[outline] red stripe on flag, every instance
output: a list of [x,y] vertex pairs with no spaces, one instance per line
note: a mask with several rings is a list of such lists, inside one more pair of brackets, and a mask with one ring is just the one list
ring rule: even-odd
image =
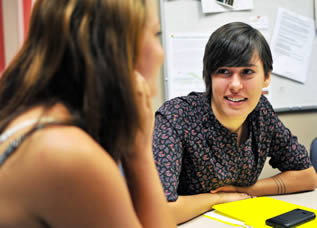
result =
[[5,55],[4,38],[4,34],[3,17],[3,11],[2,0],[0,0],[0,77],[5,67]]
[[29,23],[32,7],[32,0],[23,0],[23,24],[24,36],[25,38],[28,30],[28,28]]

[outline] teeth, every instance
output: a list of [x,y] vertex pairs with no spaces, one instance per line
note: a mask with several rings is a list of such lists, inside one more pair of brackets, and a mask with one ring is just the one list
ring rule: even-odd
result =
[[228,100],[235,102],[237,102],[245,100],[247,98],[231,98],[227,97]]

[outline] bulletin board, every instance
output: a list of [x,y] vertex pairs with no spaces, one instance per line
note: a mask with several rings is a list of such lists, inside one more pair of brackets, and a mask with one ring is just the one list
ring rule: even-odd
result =
[[[253,10],[221,12],[223,13],[203,13],[201,1],[197,0],[160,0],[161,23],[162,29],[162,40],[166,55],[164,66],[165,94],[165,98],[169,99],[177,95],[177,89],[175,89],[172,80],[173,73],[170,69],[174,67],[176,63],[171,60],[171,43],[178,38],[189,38],[193,37],[198,40],[201,39],[206,40],[213,31],[224,24],[235,21],[250,23],[250,18],[259,16],[268,18],[267,39],[269,44],[272,37],[277,16],[278,8],[284,8],[293,12],[315,20],[314,4],[314,0],[253,0]],[[274,109],[278,112],[298,111],[307,110],[317,110],[317,39],[315,33],[309,65],[307,72],[307,77],[304,83],[300,83],[278,75],[272,74],[271,84],[269,88],[269,97]],[[193,55],[186,65],[190,66],[192,64],[196,66],[198,74],[192,77],[200,77],[199,79],[203,84],[202,77],[202,60]],[[190,88],[205,88],[204,84],[199,85],[191,82],[187,84],[183,81],[183,85]],[[184,43],[184,48],[191,46]],[[179,53],[180,57],[183,54]]]

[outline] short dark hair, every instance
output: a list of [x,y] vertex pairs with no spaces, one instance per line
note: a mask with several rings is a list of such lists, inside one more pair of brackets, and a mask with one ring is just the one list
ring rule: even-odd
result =
[[272,64],[273,64],[272,55],[268,43],[260,32],[249,25],[241,22],[232,22],[222,26],[212,33],[205,48],[205,51],[203,61],[203,76],[206,88],[206,93],[208,96],[212,96],[212,86],[211,75],[220,67],[226,66],[229,67],[248,66],[251,59],[256,52],[263,63],[263,65],[265,76],[266,78],[273,69]]

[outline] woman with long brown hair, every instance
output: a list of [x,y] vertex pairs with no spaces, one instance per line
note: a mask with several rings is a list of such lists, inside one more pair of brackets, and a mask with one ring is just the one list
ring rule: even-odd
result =
[[[175,226],[169,216],[164,196],[153,160],[152,147],[153,115],[151,104],[151,98],[155,93],[153,82],[163,61],[163,51],[157,36],[160,31],[159,22],[151,0],[37,0],[33,10],[28,34],[23,46],[6,70],[0,80],[0,227],[168,227]],[[125,172],[124,180],[117,165],[121,162]]]

